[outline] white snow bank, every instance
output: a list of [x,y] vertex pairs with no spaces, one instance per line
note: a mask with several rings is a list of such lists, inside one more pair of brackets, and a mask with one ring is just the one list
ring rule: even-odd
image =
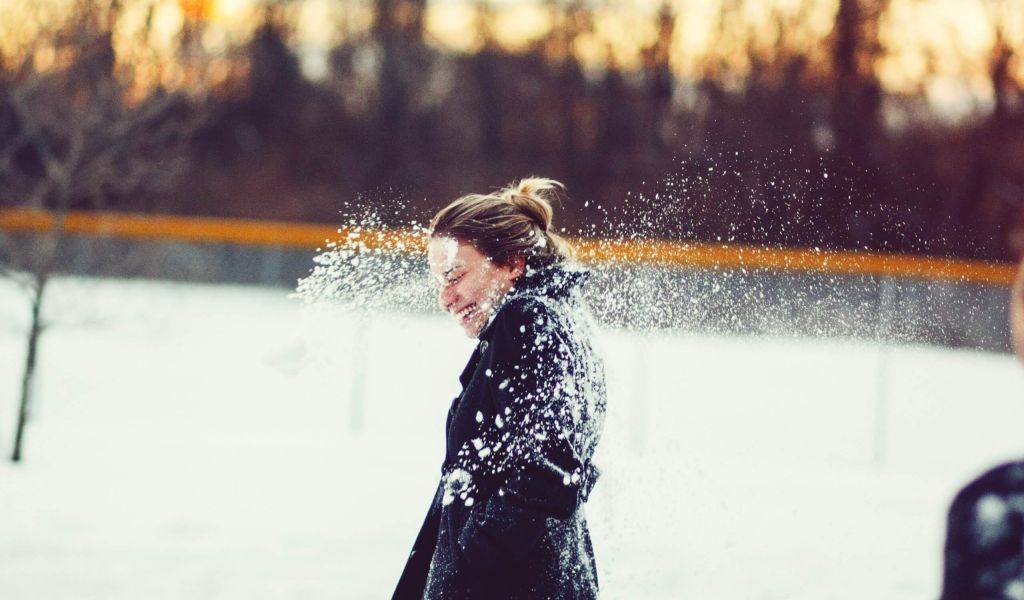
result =
[[[43,340],[37,405],[22,466],[0,465],[0,588],[5,599],[378,598],[390,595],[439,475],[444,417],[471,345],[447,319],[381,314],[362,327],[342,311],[305,308],[276,290],[121,281],[59,280],[47,309],[55,324]],[[885,348],[837,340],[754,339],[606,332],[602,340],[609,362],[609,420],[597,461],[604,471],[589,508],[603,589],[607,598],[931,598],[937,595],[944,514],[955,488],[980,469],[1024,451],[1019,429],[1024,419],[1024,372],[1007,356],[927,348]],[[9,452],[23,350],[20,334],[28,308],[10,286],[1,284],[0,297],[0,447]]]

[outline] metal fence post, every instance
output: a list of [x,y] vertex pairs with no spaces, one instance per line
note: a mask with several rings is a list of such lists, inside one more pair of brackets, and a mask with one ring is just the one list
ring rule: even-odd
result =
[[364,312],[356,312],[355,321],[351,347],[353,352],[350,409],[350,433],[359,434],[363,432],[365,416],[365,398],[366,376],[369,360],[369,315]]
[[891,313],[894,308],[892,300],[893,284],[889,278],[884,276],[879,279],[878,312],[876,338],[879,345],[876,375],[874,430],[872,449],[872,463],[877,468],[882,468],[886,458],[889,410],[891,353]]
[[642,339],[636,342],[635,350],[634,391],[632,402],[631,442],[634,450],[639,453],[644,449],[646,433],[646,420],[649,370],[647,342]]

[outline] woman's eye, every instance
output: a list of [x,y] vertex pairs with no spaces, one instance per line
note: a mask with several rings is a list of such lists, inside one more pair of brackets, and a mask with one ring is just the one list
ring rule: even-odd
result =
[[463,278],[464,274],[460,274],[460,275],[454,277],[448,280],[447,283],[448,285],[452,285],[456,283]]

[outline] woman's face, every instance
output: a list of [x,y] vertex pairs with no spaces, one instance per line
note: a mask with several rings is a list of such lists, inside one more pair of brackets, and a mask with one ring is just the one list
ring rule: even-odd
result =
[[446,237],[431,238],[428,248],[428,262],[431,273],[440,288],[438,299],[441,309],[453,316],[469,337],[476,337],[486,324],[490,316],[518,277],[524,272],[521,259],[505,267],[499,266],[469,243]]

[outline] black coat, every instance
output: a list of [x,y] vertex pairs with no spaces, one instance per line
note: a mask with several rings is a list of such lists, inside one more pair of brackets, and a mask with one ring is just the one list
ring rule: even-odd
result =
[[603,426],[606,398],[604,369],[591,344],[590,326],[577,291],[587,273],[555,265],[522,276],[479,336],[479,342],[460,378],[463,389],[450,408],[446,428],[446,453],[441,480],[393,597],[399,599],[596,598],[598,591],[596,565],[583,506],[598,474],[590,462]]
[[942,600],[996,600],[1020,598],[1024,595],[1024,461],[1005,464],[988,471],[963,488],[956,496],[949,511],[945,549]]

